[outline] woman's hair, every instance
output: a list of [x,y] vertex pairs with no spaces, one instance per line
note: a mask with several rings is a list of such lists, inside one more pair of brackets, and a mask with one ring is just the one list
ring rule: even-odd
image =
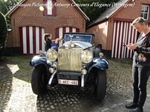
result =
[[131,24],[132,26],[136,24],[136,23],[140,23],[138,24],[142,25],[140,24],[144,23],[148,25],[147,19],[146,21],[143,17],[139,17],[135,19]]
[[47,41],[49,36],[51,36],[51,34],[49,33],[45,33],[43,36],[45,43]]

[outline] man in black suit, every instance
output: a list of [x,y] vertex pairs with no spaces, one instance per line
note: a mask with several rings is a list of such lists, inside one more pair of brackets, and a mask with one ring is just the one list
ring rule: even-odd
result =
[[130,109],[134,109],[129,112],[143,112],[143,108],[147,95],[147,88],[146,90],[147,83],[149,76],[148,71],[150,68],[150,29],[148,25],[148,23],[144,18],[140,17],[137,17],[132,23],[132,25],[140,34],[136,43],[131,43],[127,45],[127,48],[134,51],[133,62],[132,68],[133,82],[133,94],[134,92],[133,102],[130,103],[126,105],[126,108]]

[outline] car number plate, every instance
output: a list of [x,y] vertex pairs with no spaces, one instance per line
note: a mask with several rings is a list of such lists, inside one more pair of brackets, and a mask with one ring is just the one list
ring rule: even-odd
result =
[[78,85],[78,81],[76,80],[69,80],[59,79],[58,82],[59,84],[72,85]]

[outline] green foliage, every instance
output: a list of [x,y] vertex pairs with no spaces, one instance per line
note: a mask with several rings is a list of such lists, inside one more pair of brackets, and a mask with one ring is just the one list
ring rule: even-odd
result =
[[6,14],[10,9],[16,5],[18,1],[21,1],[19,0],[0,0],[0,11],[4,14]]
[[5,4],[4,0],[0,0],[0,12],[4,14],[7,12],[7,8]]
[[4,15],[0,12],[0,52],[1,54],[1,50],[5,47],[5,43],[7,32],[7,28],[6,19]]
[[[0,0],[0,12],[4,14],[4,15],[12,8],[21,0]],[[7,27],[10,28],[11,28],[10,22],[10,18],[8,16],[6,19],[7,23]]]
[[[112,4],[119,1],[120,0],[110,0],[112,1],[108,0],[75,0],[75,1],[85,13],[90,19],[91,20],[87,22],[87,26],[88,25],[98,17],[107,9],[112,6]],[[89,6],[83,6],[79,4],[82,4],[89,4]]]

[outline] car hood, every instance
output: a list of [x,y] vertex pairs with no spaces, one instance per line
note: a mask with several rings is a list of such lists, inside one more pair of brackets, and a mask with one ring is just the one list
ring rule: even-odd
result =
[[[80,47],[84,49],[91,47],[92,47],[92,44],[87,42],[79,41],[72,41],[73,44]],[[69,40],[67,43],[66,41],[63,45],[63,46],[67,45],[71,43]]]

